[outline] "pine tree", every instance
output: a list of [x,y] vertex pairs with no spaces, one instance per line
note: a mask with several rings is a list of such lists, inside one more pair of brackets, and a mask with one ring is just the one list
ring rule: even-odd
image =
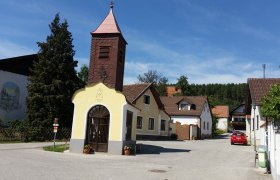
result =
[[72,43],[73,39],[71,34],[68,30],[68,24],[66,20],[61,24],[59,14],[56,15],[53,21],[49,26],[51,32],[49,36],[47,36],[46,42],[37,42],[40,49],[38,53],[38,62],[35,62],[32,69],[32,74],[29,78],[28,92],[29,92],[27,99],[27,122],[33,133],[32,132],[33,139],[41,139],[40,135],[41,135],[45,128],[53,127],[52,126],[54,118],[59,118],[60,127],[71,127],[72,123],[73,109],[73,105],[71,101],[74,92],[81,87],[81,83],[76,74],[75,68],[77,65],[77,61],[74,61],[74,52]]

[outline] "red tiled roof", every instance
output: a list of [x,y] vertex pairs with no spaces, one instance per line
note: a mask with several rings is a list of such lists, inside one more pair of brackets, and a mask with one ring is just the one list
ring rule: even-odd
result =
[[136,101],[138,97],[142,95],[149,87],[152,84],[150,83],[141,83],[137,84],[125,85],[123,87],[123,93],[126,97],[128,101],[130,101],[132,103]]
[[217,107],[216,105],[213,109],[212,107],[212,114],[213,114],[220,118],[228,118],[229,116],[229,106],[225,106],[219,105]]
[[123,93],[126,97],[129,102],[134,103],[135,103],[137,99],[143,95],[147,90],[148,89],[150,89],[158,105],[159,109],[164,109],[164,107],[154,86],[152,83],[140,83],[138,84],[124,85],[123,88]]
[[177,93],[181,93],[181,89],[176,90],[176,87],[174,86],[169,86],[166,88],[166,92],[168,97],[172,96]]
[[[166,111],[169,115],[178,116],[200,116],[203,110],[205,102],[207,101],[207,97],[205,96],[175,96],[173,97],[161,97],[161,100],[164,105]],[[179,102],[183,101],[183,100],[190,104],[194,104],[196,107],[194,111],[194,109],[188,110],[179,110],[178,105]]]
[[113,11],[113,7],[112,4],[109,12],[107,16],[95,31],[94,31],[90,33],[95,34],[112,33],[120,33],[121,35],[121,31],[115,18]]
[[270,87],[275,84],[280,84],[280,78],[249,78],[248,81],[249,88],[251,96],[252,102],[255,102],[256,105],[260,105],[261,103],[261,98],[266,95],[269,91]]

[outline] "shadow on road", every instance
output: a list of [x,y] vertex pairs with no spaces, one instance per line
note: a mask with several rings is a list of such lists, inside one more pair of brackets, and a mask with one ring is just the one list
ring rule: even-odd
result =
[[185,152],[189,152],[192,150],[184,149],[166,148],[159,146],[143,144],[137,144],[137,154],[155,154],[168,153]]
[[216,135],[212,138],[215,139],[230,139],[230,135],[228,134],[219,134],[221,135]]

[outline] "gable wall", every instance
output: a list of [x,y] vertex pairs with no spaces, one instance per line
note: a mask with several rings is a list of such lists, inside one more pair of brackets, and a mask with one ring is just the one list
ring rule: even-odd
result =
[[[141,116],[143,118],[142,123],[142,129],[136,129],[136,133],[140,135],[159,135],[161,134],[160,127],[160,119],[162,119],[166,120],[166,127],[168,126],[168,122],[169,118],[165,113],[161,113],[159,109],[155,99],[150,89],[147,89],[146,92],[141,95],[137,100],[135,106],[140,109],[140,111],[137,116]],[[153,130],[149,130],[148,128],[149,122],[149,118],[154,118],[154,128]],[[149,105],[144,103],[144,95],[149,95],[150,97],[150,103]],[[163,132],[162,132],[162,134],[168,134]],[[170,128],[166,128],[167,131]]]
[[[3,125],[7,125],[8,121],[17,120],[22,120],[25,118],[26,114],[26,98],[28,94],[27,89],[28,79],[27,81],[27,76],[17,74],[5,71],[0,70],[0,118],[1,122]],[[7,89],[7,84],[9,84],[8,86],[12,85],[12,87],[8,90],[10,94],[10,95],[14,97],[13,100],[8,100],[8,99],[3,90],[3,88]],[[18,92],[17,90],[13,87],[18,87]],[[4,87],[6,84],[6,88]]]

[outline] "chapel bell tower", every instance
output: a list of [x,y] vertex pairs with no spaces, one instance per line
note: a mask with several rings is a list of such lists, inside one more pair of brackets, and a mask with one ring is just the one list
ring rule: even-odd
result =
[[125,62],[125,57],[126,47],[127,43],[123,36],[113,13],[113,5],[111,2],[109,14],[107,16],[95,31],[91,32],[92,37],[91,42],[90,60],[89,71],[88,84],[96,84],[100,82],[104,83],[104,84],[110,88],[113,88],[118,91],[122,91],[123,87],[124,70]]

